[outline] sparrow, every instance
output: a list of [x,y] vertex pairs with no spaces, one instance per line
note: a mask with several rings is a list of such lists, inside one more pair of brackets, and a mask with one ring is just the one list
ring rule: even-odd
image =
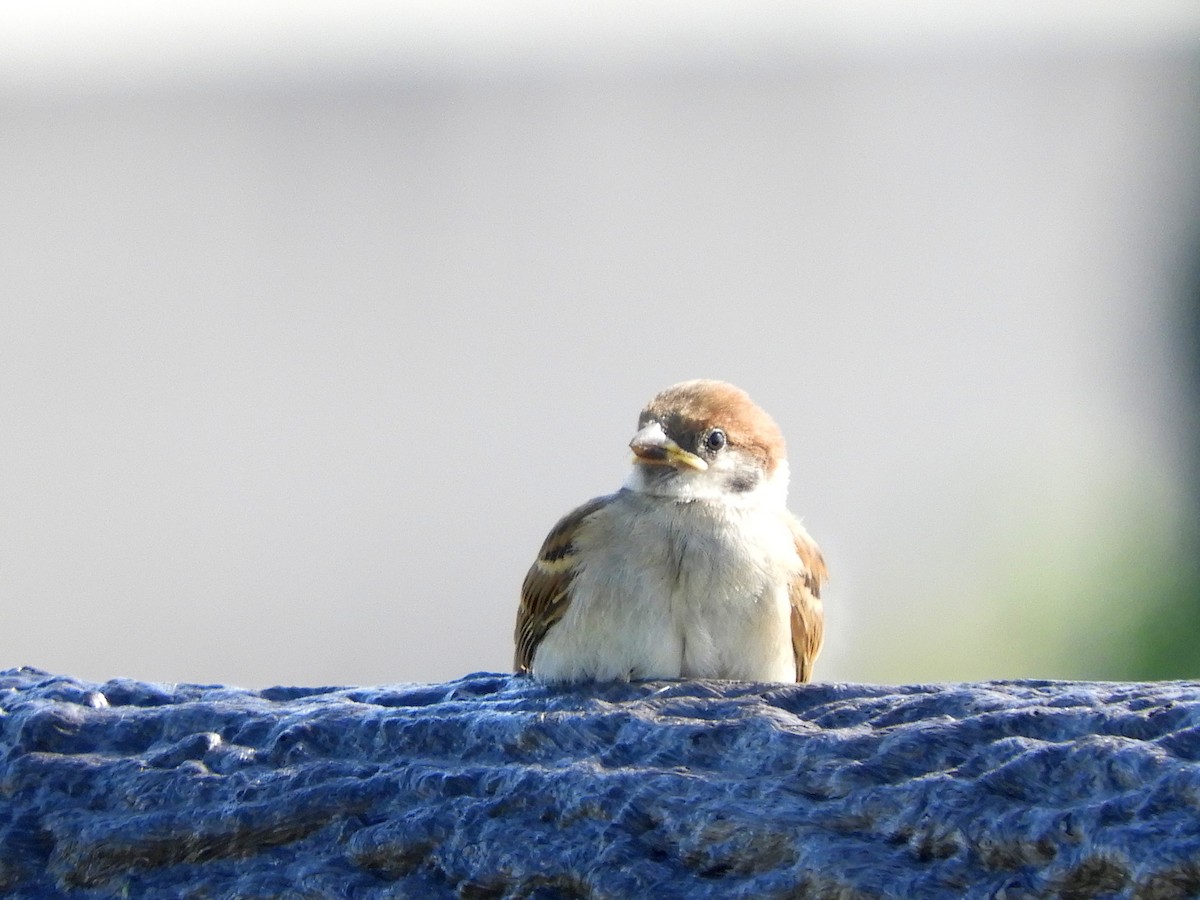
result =
[[700,678],[786,682],[808,682],[823,640],[823,610],[819,591],[828,574],[819,548],[786,506],[789,473],[784,440],[778,425],[740,389],[722,381],[694,380],[672,385],[655,396],[642,410],[631,442],[632,470],[621,489],[578,506],[551,529],[523,583],[515,631],[515,670],[551,682]]

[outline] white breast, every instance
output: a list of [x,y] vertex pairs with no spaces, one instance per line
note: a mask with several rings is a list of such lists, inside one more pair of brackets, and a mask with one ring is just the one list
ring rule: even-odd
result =
[[797,675],[791,643],[788,586],[798,563],[784,508],[732,508],[716,503],[678,503],[624,491],[590,521],[575,543],[581,562],[574,582],[570,607],[539,645],[534,661],[534,674],[552,680],[613,680],[691,677],[794,681]]

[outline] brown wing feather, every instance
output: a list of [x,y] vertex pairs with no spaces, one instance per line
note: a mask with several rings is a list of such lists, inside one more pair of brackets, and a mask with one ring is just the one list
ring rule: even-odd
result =
[[515,643],[514,669],[519,673],[531,672],[535,650],[551,627],[561,619],[569,605],[569,587],[575,573],[576,561],[574,542],[579,529],[585,520],[612,501],[614,494],[591,500],[563,517],[552,529],[544,541],[537,558],[524,579],[514,635]]
[[798,522],[793,520],[791,524],[797,553],[803,566],[793,578],[790,587],[792,641],[796,664],[798,682],[810,681],[814,663],[821,650],[824,627],[823,606],[820,597],[820,589],[827,576],[827,570],[821,553],[817,545]]

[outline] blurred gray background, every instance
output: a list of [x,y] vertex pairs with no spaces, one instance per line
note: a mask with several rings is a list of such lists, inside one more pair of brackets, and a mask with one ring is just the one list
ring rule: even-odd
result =
[[518,586],[546,531],[570,507],[621,483],[637,411],[657,390],[684,377],[721,377],[743,386],[782,424],[793,460],[791,505],[824,548],[832,573],[821,680],[906,681],[1029,676],[1110,678],[1200,676],[1195,360],[1200,204],[1200,9],[1194,2],[682,4],[423,3],[79,4],[0,4],[0,667],[27,664],[76,675],[264,685],[435,680],[508,667]]

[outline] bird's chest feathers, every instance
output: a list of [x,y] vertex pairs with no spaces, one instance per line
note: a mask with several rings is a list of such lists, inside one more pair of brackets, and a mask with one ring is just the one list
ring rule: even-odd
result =
[[766,569],[759,546],[745,539],[747,529],[735,522],[702,520],[684,528],[668,528],[660,533],[662,559],[656,568],[660,577],[674,588],[671,592],[672,601],[711,602],[718,603],[734,595],[756,594]]
[[548,678],[639,679],[643,678],[714,677],[748,680],[787,681],[796,677],[789,613],[789,582],[799,564],[786,512],[776,508],[738,508],[712,503],[680,503],[623,495],[575,542],[579,561],[572,583],[572,600],[561,622],[548,632],[534,664]]
[[730,510],[713,504],[697,503],[650,503],[612,537],[610,548],[617,557],[606,570],[616,572],[623,584],[610,586],[652,605],[665,604],[674,616],[691,612],[752,604],[781,579],[777,560],[786,559],[788,531],[778,516],[764,511]]

